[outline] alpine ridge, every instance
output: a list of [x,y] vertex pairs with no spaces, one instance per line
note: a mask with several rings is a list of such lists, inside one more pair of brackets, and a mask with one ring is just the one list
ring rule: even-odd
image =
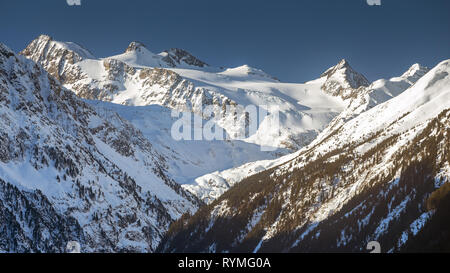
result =
[[[99,100],[133,106],[143,106],[156,104],[180,111],[187,111],[200,115],[207,120],[212,118],[202,113],[204,107],[212,105],[218,108],[217,117],[222,116],[216,122],[231,136],[239,135],[243,128],[235,123],[233,114],[225,112],[226,106],[247,106],[251,104],[263,107],[278,104],[281,112],[281,132],[270,127],[267,122],[262,122],[257,133],[246,138],[246,142],[269,147],[295,150],[309,143],[326,125],[334,117],[345,108],[346,102],[341,98],[321,91],[322,83],[300,84],[284,84],[261,70],[244,65],[236,68],[218,68],[207,65],[184,50],[172,49],[155,55],[139,42],[132,42],[123,54],[100,59],[68,51],[68,47],[65,42],[48,41],[48,36],[42,35],[29,44],[20,54],[39,63],[65,86],[82,98]],[[67,56],[78,56],[73,60],[67,60]],[[53,47],[44,46],[49,43],[56,45]]]
[[170,223],[188,211],[192,213],[201,205],[201,201],[181,188],[167,173],[166,158],[155,151],[151,143],[131,124],[116,114],[104,119],[97,114],[92,107],[81,100],[71,91],[63,87],[39,65],[16,54],[0,43],[0,214],[2,221],[0,239],[0,252],[65,252],[67,241],[79,241],[83,252],[153,252]]

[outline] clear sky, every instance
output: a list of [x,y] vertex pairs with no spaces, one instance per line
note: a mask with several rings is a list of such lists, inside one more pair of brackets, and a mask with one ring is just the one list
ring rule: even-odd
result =
[[211,65],[232,67],[246,64],[259,68],[284,81],[301,82],[316,78],[327,68],[335,64],[342,58],[346,58],[355,69],[364,74],[371,80],[399,75],[415,62],[432,67],[442,60],[450,58],[450,0],[381,0],[382,6],[369,6],[365,0],[215,0],[81,0],[81,6],[68,6],[65,0],[0,0],[0,41],[19,52],[33,39],[42,33],[51,35],[56,40],[77,42],[87,48],[98,57],[105,57],[123,52],[131,40],[143,41],[150,50],[156,53],[172,47],[184,48]]

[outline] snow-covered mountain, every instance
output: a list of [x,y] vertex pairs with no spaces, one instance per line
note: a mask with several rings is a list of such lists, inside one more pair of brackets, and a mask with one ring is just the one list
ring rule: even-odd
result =
[[[327,76],[315,81],[304,84],[281,83],[276,79],[263,71],[246,65],[235,68],[217,68],[208,65],[184,50],[172,49],[155,55],[141,43],[133,41],[123,54],[100,59],[93,57],[88,51],[72,43],[58,42],[45,35],[41,35],[31,43],[21,54],[39,63],[51,74],[61,81],[65,87],[72,90],[82,98],[99,100],[132,106],[160,105],[168,108],[196,113],[208,121],[211,117],[202,111],[208,105],[216,106],[217,111],[215,115],[217,124],[226,130],[227,134],[232,137],[240,134],[245,128],[235,120],[245,120],[245,113],[227,112],[226,106],[240,106],[257,105],[269,111],[269,115],[261,123],[256,133],[243,139],[246,142],[270,147],[296,150],[310,143],[314,138],[329,122],[345,108],[347,102],[337,94],[330,94],[322,91],[322,86],[326,86],[335,78],[339,78],[346,89],[358,87],[367,83],[358,79],[364,77],[353,71],[346,62],[342,69],[335,69],[338,75],[334,76],[329,70]],[[266,109],[276,104],[280,112],[280,129],[272,127],[269,121],[275,118],[273,109]]]
[[[403,251],[406,245],[413,244],[417,234],[431,221],[435,221],[435,213],[428,201],[431,194],[450,181],[450,59],[441,63],[425,74],[426,70],[416,65],[400,78],[376,82],[370,87],[361,89],[361,96],[371,99],[380,99],[379,93],[394,97],[347,120],[336,118],[342,123],[338,126],[332,123],[308,146],[289,156],[262,164],[269,166],[278,161],[279,165],[245,178],[209,205],[201,208],[194,216],[186,215],[172,225],[158,250],[172,252],[331,252],[364,252],[369,241],[379,241],[383,252]],[[395,85],[399,94],[395,96],[392,88],[386,89],[389,85]]]
[[357,94],[357,89],[361,87],[366,87],[370,84],[368,80],[361,74],[353,70],[349,63],[343,58],[336,66],[332,67],[326,71],[321,75],[321,78],[325,79],[322,88],[324,91],[329,93],[335,96],[339,96],[345,99],[356,96]]
[[[14,87],[14,95],[0,99],[7,114],[2,126],[8,130],[0,144],[10,152],[0,156],[0,201],[7,205],[0,212],[14,223],[3,227],[20,226],[22,231],[13,238],[2,238],[0,251],[12,249],[19,251],[29,248],[36,239],[34,234],[51,234],[52,240],[41,240],[30,248],[34,251],[60,251],[66,239],[74,238],[86,246],[86,251],[154,251],[159,243],[158,251],[193,252],[364,251],[368,241],[380,241],[384,251],[401,251],[410,246],[426,224],[437,220],[434,211],[429,207],[429,196],[449,181],[450,85],[450,61],[444,61],[431,70],[416,64],[399,77],[378,80],[371,83],[345,60],[326,70],[319,78],[302,84],[282,82],[263,71],[246,65],[233,68],[220,68],[209,65],[181,48],[152,53],[142,42],[132,42],[121,54],[98,59],[86,49],[74,43],[56,41],[42,34],[20,54],[43,66],[53,78],[48,76],[37,66],[3,47],[5,84]],[[192,113],[202,124],[212,121],[230,138],[223,140],[175,140],[171,134],[171,126],[178,121],[172,110]],[[268,110],[268,115],[261,120],[255,133],[236,139],[232,138],[248,130],[252,117],[228,107],[255,105]],[[28,110],[41,105],[35,101],[42,100],[42,114],[28,114]],[[22,119],[25,136],[10,124]],[[39,216],[17,219],[23,209]],[[187,212],[170,229],[161,243],[161,239],[171,222]],[[214,114],[202,112],[206,106],[214,106]],[[42,162],[33,157],[35,149],[44,158]],[[12,149],[13,138],[23,144]],[[37,86],[34,79],[36,74],[43,75]],[[14,61],[24,69],[12,70]],[[48,147],[57,147],[56,158]],[[48,88],[42,88],[41,82],[49,81]],[[45,94],[30,96],[43,89]],[[61,161],[69,166],[67,170],[61,167]],[[202,207],[199,198],[209,204]],[[37,225],[39,232],[29,233]],[[273,126],[275,120],[279,120],[279,127]]]
[[[116,114],[110,114],[107,119],[97,114],[94,108],[75,96],[73,92],[65,88],[39,65],[13,52],[0,43],[0,219],[0,252],[64,252],[68,241],[78,241],[85,252],[115,252],[124,251],[150,252],[154,251],[169,224],[186,212],[194,212],[202,204],[196,197],[182,189],[167,172],[167,158],[158,152],[143,134],[130,123]],[[54,42],[47,46],[62,54],[64,61],[55,59],[45,68],[59,70],[63,62],[72,63],[92,56],[89,52],[74,44],[61,44]]]
[[[377,81],[371,84],[345,60],[326,70],[318,79],[302,84],[282,83],[263,71],[246,65],[234,68],[214,68],[199,60],[184,50],[174,49],[157,54],[150,52],[145,45],[139,42],[132,42],[124,53],[103,59],[97,59],[85,49],[72,43],[58,42],[43,34],[32,42],[21,54],[42,64],[48,71],[54,71],[55,76],[61,79],[65,86],[83,98],[107,101],[102,106],[119,113],[141,130],[150,141],[162,145],[155,145],[157,150],[168,157],[169,171],[184,188],[207,202],[214,200],[236,183],[246,177],[282,162],[283,158],[271,161],[290,150],[294,151],[308,144],[324,129],[333,130],[364,111],[401,93],[421,77],[428,69],[415,65],[400,77]],[[202,112],[203,106],[217,105],[219,119],[216,123],[231,136],[243,131],[242,124],[236,124],[236,115],[227,115],[225,105],[249,105],[278,106],[280,111],[280,128],[274,128],[269,121],[274,117],[270,114],[260,125],[256,133],[242,140],[232,141],[174,141],[168,132],[175,119],[170,116],[170,109],[193,112],[208,121]],[[260,145],[278,148],[275,152],[259,152]],[[127,105],[121,107],[116,104]]]

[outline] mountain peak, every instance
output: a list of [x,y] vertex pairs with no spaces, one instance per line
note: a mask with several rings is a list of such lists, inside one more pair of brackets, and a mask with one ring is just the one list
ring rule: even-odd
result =
[[138,41],[134,41],[130,43],[125,52],[141,51],[143,49],[147,49],[147,48],[144,43]]
[[244,64],[244,65],[232,68],[229,68],[219,74],[236,77],[245,77],[252,76],[261,79],[268,80],[279,81],[278,79],[270,75],[264,71],[260,69],[252,67],[246,64]]
[[350,65],[348,61],[346,59],[342,59],[336,65],[331,67],[324,72],[321,76],[322,77],[329,77],[337,72],[341,70],[350,71],[348,72],[356,73]]
[[48,35],[42,34],[31,42],[20,54],[33,61],[41,64],[51,75],[60,80],[60,76],[59,71],[64,71],[65,66],[79,62],[86,59],[97,59],[91,52],[79,44],[71,42],[62,42],[53,40],[53,38]]
[[354,95],[353,91],[361,87],[366,87],[370,85],[370,82],[361,74],[357,72],[351,67],[349,63],[346,59],[342,59],[338,64],[330,68],[324,72],[321,76],[321,78],[326,78],[325,82],[321,88],[326,92],[336,96],[340,96],[345,99],[350,97]]

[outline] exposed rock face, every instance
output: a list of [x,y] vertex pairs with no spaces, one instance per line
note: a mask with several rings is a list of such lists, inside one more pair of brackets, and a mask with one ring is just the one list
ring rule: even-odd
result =
[[12,252],[16,253],[37,252],[64,252],[68,241],[74,240],[84,245],[85,239],[82,229],[77,221],[72,217],[58,212],[44,194],[38,190],[28,191],[20,190],[15,186],[3,181],[0,177],[0,229],[3,233],[0,237],[0,252]]
[[[102,59],[88,58],[73,64],[65,64],[62,74],[58,75],[64,86],[85,99],[98,100],[131,106],[146,106],[155,104],[182,112],[192,112],[199,115],[206,121],[214,119],[214,123],[225,130],[224,134],[233,138],[248,133],[250,122],[256,119],[243,112],[238,112],[232,107],[252,105],[256,104],[262,108],[281,106],[278,117],[278,111],[268,111],[267,119],[260,115],[258,132],[245,140],[247,143],[277,149],[277,156],[289,151],[295,151],[309,144],[327,124],[344,109],[343,99],[326,94],[320,89],[323,78],[315,84],[284,84],[263,71],[246,65],[228,69],[209,67],[184,50],[174,49],[158,54],[153,54],[142,43],[132,42],[123,54]],[[239,181],[214,174],[204,173],[199,176],[202,186],[192,183],[183,187],[209,202]],[[39,58],[39,56],[54,55],[54,53],[33,52],[33,49],[42,50],[46,47],[30,47],[22,53],[28,58],[39,61],[44,67],[48,66],[49,60]],[[211,114],[203,111],[207,106],[213,106],[215,112]],[[237,156],[232,158],[239,158],[241,154],[245,153],[244,149],[236,149]],[[337,67],[334,73],[330,73],[330,79],[341,72]],[[302,105],[304,101],[316,104],[310,107]],[[240,81],[245,89],[235,88]],[[280,126],[271,126],[278,119]],[[260,157],[251,160],[266,159],[268,157]],[[238,164],[226,167],[239,167],[241,160]],[[349,92],[355,92],[349,84]],[[178,156],[175,160],[186,161]],[[343,64],[343,70],[347,69],[347,64]],[[290,97],[302,94],[300,98]],[[287,88],[281,92],[280,88]],[[199,78],[194,77],[200,74]]]
[[107,120],[97,115],[93,109],[64,87],[41,67],[33,62],[15,54],[5,46],[0,43],[0,204],[0,226],[5,232],[0,233],[0,251],[10,251],[63,252],[69,239],[81,242],[83,252],[117,252],[122,251],[153,252],[169,224],[183,213],[195,211],[200,203],[197,198],[183,190],[167,173],[164,156],[157,153],[141,132],[117,115],[111,115]]
[[353,70],[347,61],[343,58],[336,66],[332,67],[326,71],[321,75],[322,78],[326,78],[326,80],[322,87],[324,91],[329,93],[335,96],[340,96],[345,99],[353,97],[357,94],[359,88],[369,86],[370,82],[361,74]]
[[164,52],[168,54],[164,57],[164,60],[171,64],[175,67],[176,66],[184,63],[188,65],[199,67],[205,67],[209,65],[198,59],[185,50],[176,48],[172,48],[172,49],[164,51]]

